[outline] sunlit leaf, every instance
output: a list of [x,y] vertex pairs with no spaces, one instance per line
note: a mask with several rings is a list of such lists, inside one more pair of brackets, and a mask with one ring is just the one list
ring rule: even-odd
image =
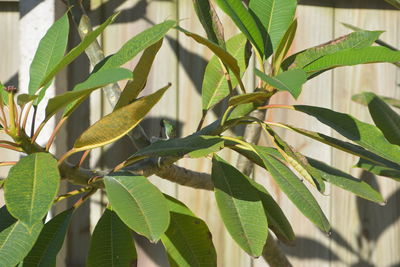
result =
[[125,135],[138,125],[143,120],[145,116],[160,99],[170,86],[169,85],[152,94],[139,99],[136,101],[115,111],[99,120],[85,131],[76,141],[73,148],[75,152],[91,149],[109,144],[119,139]]
[[166,250],[169,260],[170,266],[188,267],[195,266],[217,266],[217,255],[212,240],[211,234],[205,222],[197,217],[181,202],[171,197],[166,195],[171,215],[171,221],[167,231],[161,238],[161,240]]
[[281,189],[296,206],[306,217],[322,230],[326,232],[330,231],[330,225],[328,221],[314,197],[307,188],[287,166],[277,158],[273,156],[264,153],[256,147],[254,147],[255,152],[257,152],[263,161],[264,165]]
[[360,158],[360,159],[355,166],[356,167],[361,168],[369,172],[376,174],[376,175],[388,177],[393,179],[397,181],[400,181],[400,166],[397,168],[393,168],[393,167],[382,164],[376,163],[377,162],[372,162],[362,158]]
[[121,220],[115,212],[107,208],[98,222],[92,235],[88,256],[87,267],[104,267],[131,266],[137,264],[137,256],[133,238],[131,231]]
[[17,104],[21,107],[25,106],[28,103],[34,100],[39,97],[37,95],[21,94],[17,96]]
[[134,79],[128,82],[123,90],[117,103],[114,108],[114,110],[127,105],[133,101],[139,96],[140,92],[144,89],[147,82],[148,76],[156,56],[163,43],[163,39],[161,39],[151,46],[146,49],[143,53],[139,61],[133,71],[133,75]]
[[35,244],[32,249],[29,253],[25,258],[23,262],[23,267],[49,267],[56,266],[56,257],[62,246],[64,241],[71,218],[72,217],[73,209],[69,209],[59,214],[45,224]]
[[284,59],[287,55],[292,44],[297,30],[297,19],[294,19],[286,31],[283,37],[279,43],[275,52],[274,55],[272,62],[273,66],[273,74],[276,75],[280,72],[281,65]]
[[228,231],[241,248],[251,256],[261,256],[268,234],[268,225],[262,202],[255,187],[251,184],[250,179],[225,161],[215,155],[213,158],[212,173],[212,178],[215,188],[215,195],[219,211],[223,221]]
[[68,14],[66,13],[50,27],[44,36],[40,41],[34,57],[31,64],[30,69],[30,79],[28,89],[30,95],[34,95],[43,85],[48,83],[50,79],[46,82],[42,83],[45,78],[53,69],[59,62],[63,57],[67,47],[69,31],[69,27]]
[[259,77],[265,82],[271,86],[281,91],[288,91],[296,100],[300,94],[302,89],[302,85],[307,81],[307,77],[305,72],[300,69],[295,69],[286,71],[274,77],[269,76],[256,69],[255,70],[255,74]]
[[250,93],[238,95],[234,96],[229,99],[229,105],[233,106],[238,105],[240,105],[248,103],[259,103],[261,104],[265,102],[272,95],[271,93],[264,90],[262,91],[258,91]]
[[58,191],[60,181],[60,177],[57,162],[50,153],[33,153],[22,159],[15,165],[11,169],[4,185],[5,202],[10,213],[16,218],[22,221],[31,227],[43,219],[52,205]]
[[104,177],[104,181],[107,195],[114,210],[122,221],[133,230],[138,233],[147,237],[150,241],[154,242],[158,241],[163,233],[167,230],[170,220],[168,204],[165,198],[156,186],[150,183],[146,177],[138,176],[128,173],[114,173],[109,176]]
[[[224,71],[218,56],[214,55],[209,62],[206,67],[202,86],[202,106],[203,110],[208,110],[223,99],[229,94],[229,87],[227,79]],[[233,37],[226,42],[226,46],[227,52],[233,56],[237,61],[240,71],[240,76],[242,77],[247,67],[248,63],[246,52],[246,45],[247,41],[246,37],[242,34],[238,34]],[[232,87],[233,88],[237,87],[238,81],[234,75],[230,75]]]

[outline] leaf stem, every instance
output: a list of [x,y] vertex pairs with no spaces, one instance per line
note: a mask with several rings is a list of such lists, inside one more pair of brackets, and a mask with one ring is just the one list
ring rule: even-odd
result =
[[[33,104],[31,101],[28,105],[28,107],[26,111],[22,125],[22,129],[25,129],[26,127],[28,117],[31,109],[33,105]],[[22,117],[22,114],[21,115]]]
[[288,109],[295,110],[294,106],[290,105],[286,105],[274,104],[270,104],[272,105],[267,105],[259,107],[257,108],[261,110],[262,109],[278,108]]
[[55,198],[54,202],[52,203],[56,203],[58,202],[66,199],[77,195],[86,192],[90,191],[94,188],[90,187],[82,187],[82,188],[68,192],[68,193],[61,195]]
[[21,148],[12,146],[10,145],[4,144],[0,144],[0,148],[3,148],[19,152],[23,152],[23,150]]
[[76,202],[73,206],[74,209],[77,209],[78,208],[88,200],[97,190],[97,188],[91,188],[91,190],[84,196]]
[[11,166],[17,164],[17,161],[3,161],[5,162],[0,162],[0,166]]
[[68,151],[58,160],[58,165],[60,165],[70,156],[76,152],[74,149],[72,149]]
[[67,117],[63,117],[58,123],[52,133],[46,145],[46,151],[49,151],[50,148],[53,143],[56,136],[64,123],[67,119]]

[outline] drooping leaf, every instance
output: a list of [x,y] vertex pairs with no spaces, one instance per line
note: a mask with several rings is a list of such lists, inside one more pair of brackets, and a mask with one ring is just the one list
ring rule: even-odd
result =
[[209,0],[193,0],[193,5],[198,18],[202,25],[206,33],[209,40],[217,44],[222,47],[226,47],[225,46],[224,32],[222,24],[212,4]]
[[400,51],[394,51],[385,47],[372,46],[374,47],[368,47],[357,49],[348,49],[339,51],[322,57],[314,61],[303,68],[307,72],[309,77],[310,77],[316,73],[338,67],[345,66],[351,66],[361,64],[376,63],[383,62],[387,62],[391,63],[400,61]]
[[186,35],[192,38],[197,42],[208,47],[215,55],[219,57],[224,64],[232,71],[238,82],[241,88],[244,89],[244,86],[241,80],[240,69],[240,68],[237,61],[232,55],[222,48],[216,44],[194,33],[189,32],[182,28],[178,27],[176,27],[179,31],[183,32]]
[[145,155],[154,156],[159,156],[163,157],[167,156],[182,157],[187,154],[193,158],[203,157],[212,153],[217,152],[223,148],[224,144],[224,140],[217,136],[192,135],[182,138],[177,138],[166,140],[161,140],[157,141],[146,147],[136,152],[133,156],[141,156]]
[[392,144],[387,141],[380,130],[373,125],[362,122],[347,114],[336,112],[328,109],[311,106],[297,105],[294,106],[295,110],[303,112],[318,119],[321,122],[327,125],[343,136],[372,152],[388,160],[396,163],[400,163],[400,147]]
[[372,92],[364,92],[360,94],[353,96],[352,99],[357,98],[363,98],[363,102],[367,104],[370,114],[375,124],[382,132],[387,140],[393,144],[400,145],[400,116],[396,112],[391,109],[389,105],[385,103],[382,99]]
[[368,184],[363,181],[352,176],[342,171],[332,167],[320,161],[311,158],[307,158],[309,163],[320,172],[322,178],[326,181],[347,191],[349,191],[362,198],[379,203],[382,203],[384,200],[380,193],[375,190]]
[[59,62],[63,57],[67,47],[69,31],[69,27],[68,14],[66,13],[50,27],[44,36],[40,41],[34,57],[31,64],[30,69],[30,79],[28,89],[30,95],[34,95],[43,85],[43,84],[47,84],[50,80],[45,83],[42,83],[45,78],[53,69]]
[[0,261],[3,266],[14,266],[21,262],[26,255],[28,254],[41,230],[42,225],[43,224],[39,223],[30,229],[26,225],[12,217],[4,205],[0,210]]
[[287,244],[292,244],[295,240],[295,235],[289,221],[288,220],[279,206],[265,188],[261,185],[257,183],[253,180],[250,180],[251,184],[258,190],[258,194],[262,202],[267,218],[268,223],[268,227],[272,230],[279,240]]
[[66,106],[63,116],[69,116],[81,102],[85,99],[95,90],[103,87],[108,84],[114,83],[121,80],[128,79],[132,79],[132,72],[126,69],[120,68],[114,69],[108,69],[103,71],[99,71],[90,75],[85,81],[76,85],[73,90],[56,96],[50,99],[46,107],[46,114],[45,121],[49,120],[57,111]]
[[84,132],[76,141],[73,148],[75,152],[91,149],[109,144],[119,139],[128,133],[142,121],[146,115],[161,98],[170,85],[165,87],[150,95],[144,97],[130,104],[112,112],[112,113],[102,118]]
[[132,38],[128,41],[113,55],[107,58],[101,62],[95,67],[95,71],[119,67],[132,59],[142,51],[152,45],[156,43],[165,36],[172,27],[176,25],[176,21],[168,20],[164,22],[151,27],[140,33]]
[[86,35],[83,39],[80,44],[75,47],[66,55],[50,70],[42,80],[39,87],[41,87],[49,83],[53,79],[56,74],[69,64],[75,59],[82,53],[83,53],[88,46],[95,41],[98,36],[103,32],[106,27],[116,19],[118,12],[107,19],[107,20],[96,29]]
[[348,49],[352,49],[368,47],[372,45],[379,37],[382,33],[382,31],[358,31],[340,37],[324,44],[319,45],[305,50],[297,53],[287,58],[282,65],[285,69],[289,68],[303,68],[326,55],[333,54],[340,51]]
[[228,231],[240,247],[250,255],[257,257],[261,255],[268,235],[268,225],[262,202],[258,194],[258,190],[252,186],[249,178],[223,160],[219,157],[215,155],[213,158],[212,171],[212,178],[215,188],[215,195],[219,211],[223,221]]
[[156,56],[163,43],[163,39],[160,40],[146,49],[143,53],[139,61],[133,71],[134,80],[128,82],[123,90],[119,99],[117,103],[114,108],[114,110],[127,105],[136,99],[144,88],[146,84],[150,71]]
[[113,173],[112,176],[105,176],[104,181],[107,195],[114,210],[122,221],[133,230],[138,233],[147,237],[150,241],[154,242],[158,241],[163,233],[167,230],[170,220],[169,210],[167,202],[165,198],[156,186],[150,183],[146,177],[132,175],[134,174],[126,173]]
[[287,55],[292,44],[297,30],[297,19],[294,19],[286,31],[283,37],[279,43],[275,52],[274,55],[272,62],[273,66],[273,74],[276,75],[280,72],[281,66],[281,65],[283,61]]
[[249,9],[254,12],[269,35],[273,50],[274,52],[286,31],[292,22],[294,17],[297,5],[297,0],[251,0],[249,4]]
[[330,225],[328,221],[314,197],[302,182],[298,178],[283,162],[271,155],[266,155],[255,146],[254,149],[256,153],[260,156],[263,161],[264,165],[281,189],[296,206],[307,218],[322,230],[326,232],[330,231]]
[[[229,87],[228,82],[222,66],[218,56],[214,55],[209,62],[205,70],[203,82],[202,87],[202,106],[203,110],[208,110],[218,103],[229,94]],[[226,42],[226,46],[227,52],[233,56],[237,61],[240,71],[240,77],[242,77],[247,67],[248,63],[246,55],[246,45],[247,41],[246,37],[242,34],[238,34],[231,38]],[[231,75],[231,83],[233,88],[237,87],[238,82],[237,78]]]
[[32,249],[29,253],[25,258],[23,262],[23,267],[49,267],[56,266],[56,257],[62,246],[67,232],[68,226],[72,217],[73,209],[69,209],[59,214],[45,224],[35,244]]
[[300,69],[296,69],[290,70],[283,72],[275,77],[271,77],[267,75],[256,69],[255,70],[255,74],[268,84],[281,91],[288,91],[296,100],[300,95],[302,88],[302,86],[307,80],[306,72]]
[[383,164],[375,163],[377,162],[372,162],[362,158],[360,158],[360,159],[355,166],[356,167],[361,168],[369,172],[376,174],[376,175],[388,177],[393,179],[397,181],[400,181],[400,167],[398,168],[394,168]]
[[33,153],[22,159],[15,165],[11,169],[4,185],[5,202],[10,213],[16,218],[27,224],[28,226],[32,226],[43,219],[52,205],[58,191],[60,181],[60,177],[57,162],[50,153]]
[[229,105],[232,106],[240,105],[248,103],[258,103],[262,104],[263,103],[270,97],[271,97],[272,93],[271,93],[264,90],[260,91],[257,91],[250,93],[238,95],[234,96],[229,99]]
[[216,2],[219,6],[232,20],[240,30],[254,46],[262,57],[268,54],[265,49],[265,46],[263,34],[256,21],[249,11],[244,5],[241,0],[216,0]]
[[217,255],[212,240],[211,234],[205,222],[197,217],[181,202],[169,196],[165,195],[170,209],[171,221],[167,231],[161,238],[161,240],[166,250],[169,260],[170,266],[188,267],[193,266],[217,266]]
[[87,267],[103,267],[134,266],[137,260],[137,254],[133,240],[133,236],[130,230],[121,220],[115,212],[107,208],[98,222],[92,235],[88,256]]

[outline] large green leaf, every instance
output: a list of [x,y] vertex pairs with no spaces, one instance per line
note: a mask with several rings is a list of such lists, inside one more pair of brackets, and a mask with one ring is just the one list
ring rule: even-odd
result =
[[136,232],[147,237],[150,241],[154,242],[158,241],[163,233],[167,230],[170,220],[168,204],[165,198],[156,186],[150,183],[146,177],[138,176],[128,173],[115,173],[110,176],[106,176],[104,179],[107,195],[113,208],[123,222]]
[[254,46],[257,50],[260,55],[263,56],[267,54],[265,47],[264,39],[262,29],[260,29],[255,19],[244,5],[241,0],[216,0],[216,2],[219,6],[233,21],[240,30],[249,40]]
[[98,64],[95,68],[95,70],[114,68],[119,67],[132,59],[141,52],[141,51],[154,44],[164,37],[171,28],[176,25],[176,21],[168,20],[164,22],[151,27],[140,33],[132,38],[128,41],[114,54]]
[[150,95],[144,97],[130,104],[112,112],[112,113],[102,118],[84,132],[76,141],[73,148],[75,152],[91,149],[109,144],[119,139],[125,135],[138,125],[143,120],[145,116],[161,98],[170,85],[165,87]]
[[128,82],[123,90],[117,103],[114,108],[114,110],[127,105],[133,101],[139,96],[140,92],[144,89],[147,82],[148,76],[156,56],[163,43],[163,39],[161,39],[151,46],[146,49],[143,53],[139,61],[133,71],[134,80]]
[[285,60],[283,64],[284,68],[288,68],[289,66],[292,68],[303,68],[326,55],[333,54],[337,52],[342,50],[368,47],[372,45],[379,37],[383,31],[363,31],[354,32],[349,34],[338,38],[327,43],[316,46],[297,53],[289,57]]
[[287,244],[292,244],[295,240],[295,235],[289,221],[284,214],[282,210],[265,188],[261,185],[255,182],[254,180],[250,180],[251,184],[258,190],[258,194],[262,202],[267,218],[268,223],[268,227],[272,230],[279,240]]
[[348,49],[339,51],[322,57],[314,61],[303,68],[307,72],[309,76],[322,71],[338,67],[345,66],[351,66],[361,64],[387,62],[391,63],[400,61],[400,51],[394,51],[385,47],[380,47],[375,46],[371,47],[367,47],[356,49]]
[[352,176],[342,171],[332,167],[320,161],[311,158],[307,158],[308,162],[315,168],[319,171],[323,179],[328,182],[343,189],[351,192],[360,197],[379,203],[383,203],[384,200],[380,193],[375,190],[368,184],[363,181]]
[[274,52],[277,47],[283,36],[293,20],[295,13],[297,5],[297,0],[251,0],[249,4],[249,9],[254,12],[269,35],[273,50]]
[[63,57],[67,47],[69,31],[69,27],[68,14],[66,13],[50,27],[44,36],[39,43],[39,44],[32,62],[30,68],[29,94],[34,95],[40,88],[44,79],[48,74],[59,62]]
[[254,146],[254,150],[262,159],[265,166],[281,189],[305,216],[323,231],[329,232],[330,228],[330,224],[313,196],[307,188],[287,166],[277,158],[271,155],[267,155],[256,146]]
[[171,221],[167,231],[161,238],[161,240],[166,250],[169,260],[170,266],[188,267],[195,266],[217,266],[217,255],[212,240],[211,234],[205,222],[197,217],[181,202],[169,196],[165,195],[168,201],[171,217]]
[[135,246],[133,240],[133,236],[130,230],[121,220],[115,212],[107,208],[98,222],[92,235],[87,264],[88,267],[117,267],[132,266],[136,265],[137,257]]
[[[202,106],[203,110],[208,110],[218,103],[229,94],[229,87],[223,67],[218,57],[214,55],[209,62],[206,67],[202,86]],[[242,34],[238,34],[231,38],[226,42],[226,46],[227,52],[233,56],[237,61],[240,71],[240,76],[242,77],[247,67],[246,46],[247,41],[246,37]],[[238,82],[236,77],[232,76],[231,79],[232,88],[237,86]]]
[[393,111],[388,104],[387,104],[375,94],[371,92],[364,92],[360,94],[353,96],[352,99],[357,98],[362,98],[364,103],[368,106],[371,116],[375,124],[382,132],[387,140],[393,144],[400,145],[400,117],[397,112]]
[[107,26],[115,20],[118,14],[118,13],[108,18],[106,21],[95,30],[89,33],[85,36],[80,44],[75,47],[54,66],[46,75],[41,81],[39,88],[49,83],[53,79],[56,74],[69,64],[75,59],[82,53],[83,53],[88,46],[93,43],[96,39],[104,30]]
[[33,225],[42,220],[52,205],[58,191],[60,181],[60,177],[57,162],[50,153],[34,153],[22,159],[15,165],[11,169],[4,185],[5,202],[10,213],[16,218],[22,221],[28,225]]
[[209,0],[193,0],[193,5],[196,13],[206,33],[209,40],[223,47],[225,46],[224,33],[223,27],[221,22],[212,4]]
[[271,77],[267,75],[256,69],[255,70],[255,74],[268,84],[272,86],[280,91],[288,91],[296,100],[300,95],[302,88],[302,86],[307,80],[306,72],[300,69],[296,69],[290,70],[283,72],[275,77]]
[[46,114],[45,121],[49,120],[57,111],[66,106],[63,116],[68,116],[77,106],[81,102],[87,97],[95,90],[103,87],[108,84],[114,83],[121,80],[128,79],[132,79],[132,72],[126,69],[120,68],[114,69],[108,69],[103,71],[99,71],[90,75],[85,81],[76,85],[73,90],[56,96],[50,99],[46,107]]
[[298,26],[297,19],[294,19],[291,24],[286,31],[283,37],[279,43],[275,52],[274,55],[272,62],[273,70],[272,74],[277,75],[280,71],[282,62],[287,55],[296,35],[297,27]]
[[388,177],[398,181],[400,181],[400,167],[398,168],[394,168],[387,166],[386,165],[373,162],[367,160],[362,158],[360,158],[360,159],[355,166],[359,168],[361,168],[369,172],[376,174],[376,175]]
[[225,64],[233,73],[239,83],[239,84],[243,91],[244,87],[244,86],[241,80],[240,68],[236,59],[229,53],[227,51],[216,44],[199,35],[190,32],[185,30],[185,29],[178,27],[177,28],[178,30],[182,32],[186,35],[192,38],[197,42],[208,47],[215,55],[219,57],[223,64]]
[[217,152],[223,148],[224,144],[224,140],[217,136],[190,135],[184,138],[177,138],[165,140],[160,140],[136,152],[133,156],[141,156],[145,155],[154,156],[167,156],[182,157],[187,154],[193,158],[203,157],[212,153]]
[[295,105],[295,110],[300,111],[312,116],[332,128],[340,134],[370,151],[388,160],[396,163],[400,163],[400,147],[392,144],[387,141],[380,130],[373,125],[362,122],[347,114],[336,112],[329,109],[311,106]]
[[18,221],[10,214],[4,205],[0,210],[0,261],[2,266],[9,267],[13,267],[23,260],[24,257],[28,254],[34,243],[39,234],[43,224],[39,222],[38,224],[31,228],[28,227],[20,221]]
[[228,231],[241,248],[249,254],[256,257],[261,255],[268,235],[268,225],[262,202],[258,194],[258,190],[252,186],[249,178],[216,155],[213,157],[212,172],[212,178],[215,188],[215,195],[219,211],[223,221]]
[[45,224],[35,244],[32,249],[29,253],[25,258],[23,262],[23,267],[51,267],[56,266],[56,257],[63,244],[72,215],[74,209],[69,209],[59,214]]

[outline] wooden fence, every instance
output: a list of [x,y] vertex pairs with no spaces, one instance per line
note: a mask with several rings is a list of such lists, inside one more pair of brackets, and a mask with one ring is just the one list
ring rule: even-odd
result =
[[[400,185],[388,179],[376,177],[353,168],[352,174],[366,180],[380,190],[387,201],[384,207],[360,199],[338,188],[329,187],[325,197],[313,191],[333,227],[332,235],[325,236],[303,216],[269,178],[266,172],[257,168],[254,175],[255,179],[266,186],[281,206],[293,225],[298,240],[295,247],[282,246],[295,266],[400,266]],[[212,54],[209,50],[175,31],[171,31],[165,40],[152,71],[145,93],[150,93],[170,82],[174,85],[144,123],[151,135],[158,135],[160,118],[167,118],[176,122],[182,137],[194,132],[201,115],[201,94],[202,72]],[[323,1],[305,0],[300,2],[297,14],[299,25],[297,38],[292,48],[293,52],[328,41],[349,32],[340,22],[344,22],[371,30],[386,30],[381,39],[400,48],[400,12],[391,8],[383,0]],[[363,121],[370,121],[366,108],[354,103],[350,99],[353,94],[363,91],[373,91],[386,96],[400,97],[400,70],[389,64],[374,64],[362,66],[342,68],[325,73],[307,83],[298,103],[321,106],[352,114]],[[47,24],[64,11],[58,0],[0,1],[0,59],[0,80],[15,85],[26,86],[26,76],[29,65],[29,55],[36,47],[40,36],[33,36],[28,27],[47,28],[39,23],[46,19]],[[168,19],[180,20],[181,26],[194,32],[205,34],[195,16],[191,0],[91,0],[92,20],[97,24],[116,11],[123,11],[117,21],[107,29],[101,40],[107,54],[114,52],[128,39],[150,26]],[[210,227],[217,250],[219,266],[235,267],[267,266],[263,259],[252,259],[240,250],[226,231],[219,217],[213,193],[182,187],[152,176],[152,180],[164,192],[177,197],[191,208],[194,213],[204,219]],[[100,192],[89,205],[84,206],[75,218],[57,266],[84,266],[86,250],[90,237],[90,232],[101,214],[104,197]],[[57,142],[56,153],[61,154],[85,128],[111,110],[107,102],[98,92],[73,117]],[[356,159],[326,146],[322,146],[293,133],[282,132],[283,137],[301,152],[324,161],[346,171],[350,170]],[[124,140],[104,150],[96,150],[91,154],[90,165],[106,168],[112,166],[132,151],[128,142]],[[90,69],[87,59],[81,57],[65,72],[59,76],[51,93],[63,91],[85,78]],[[323,132],[333,136],[337,135],[316,121],[291,111],[273,111],[268,114],[268,119],[292,123],[300,127]],[[138,248],[140,255],[138,266],[167,266],[165,254],[161,246],[147,243],[143,238],[137,237]],[[195,170],[210,172],[210,161],[181,160],[178,164]],[[227,37],[236,32],[230,20],[221,14]],[[272,103],[293,103],[293,99],[284,93],[273,98]],[[246,86],[251,89],[254,84],[253,73],[247,73]],[[235,162],[237,155],[225,153],[223,158]],[[207,119],[209,123],[220,114],[216,109]],[[0,160],[10,156],[1,150]],[[79,40],[74,34],[71,46]],[[5,176],[6,170],[1,168],[0,175]],[[265,138],[261,138],[260,144],[266,144]],[[135,66],[133,61],[127,67]]]

